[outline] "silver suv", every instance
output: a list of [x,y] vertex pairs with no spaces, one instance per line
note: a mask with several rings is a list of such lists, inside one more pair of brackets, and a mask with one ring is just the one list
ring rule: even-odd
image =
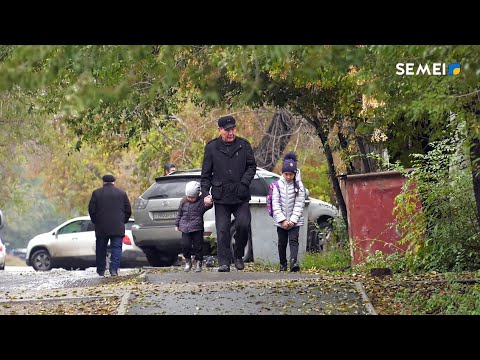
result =
[[[175,231],[175,221],[179,204],[185,193],[185,184],[190,181],[201,181],[201,169],[184,171],[178,171],[167,176],[156,177],[155,181],[140,197],[135,200],[133,208],[135,222],[132,228],[133,239],[136,245],[143,250],[151,266],[169,266],[174,264],[182,250],[181,245],[181,233]],[[331,233],[332,228],[331,221],[337,217],[337,210],[333,205],[317,199],[309,198],[310,202],[308,209],[308,230],[307,251],[317,251],[322,250],[323,245]],[[269,184],[279,179],[280,176],[261,168],[257,168],[256,174],[250,185],[251,198],[250,203],[265,203]],[[209,249],[210,238],[216,239],[214,207],[204,214],[204,230],[205,248]],[[253,261],[254,257],[250,235],[249,240],[245,249],[244,261]],[[232,247],[235,247],[235,222],[233,218],[231,227]]]

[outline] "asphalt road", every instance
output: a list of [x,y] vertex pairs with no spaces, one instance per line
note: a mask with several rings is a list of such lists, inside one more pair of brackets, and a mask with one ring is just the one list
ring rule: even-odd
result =
[[[71,287],[84,287],[100,284],[105,281],[97,275],[95,268],[88,268],[84,271],[78,270],[53,269],[46,272],[36,272],[32,267],[24,266],[6,266],[4,271],[0,271],[0,291],[44,290],[53,289],[61,289]],[[129,274],[135,272],[135,269],[120,269],[120,274]]]

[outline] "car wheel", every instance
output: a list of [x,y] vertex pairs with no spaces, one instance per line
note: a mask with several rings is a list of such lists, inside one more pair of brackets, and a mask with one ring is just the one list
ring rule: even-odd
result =
[[50,255],[47,250],[38,250],[32,255],[31,260],[32,267],[37,271],[48,271],[52,269],[52,263]]
[[316,224],[314,223],[310,223],[308,228],[307,251],[312,252],[319,252],[325,250],[325,246],[328,241],[332,236],[333,226],[328,220],[324,219],[319,219]]
[[[253,255],[252,236],[251,232],[251,228],[250,227],[248,234],[248,239],[247,243],[245,247],[243,259],[244,262],[253,262],[254,258]],[[236,233],[235,222],[232,222],[230,233],[231,233],[231,245],[232,257],[234,253],[235,243],[235,237]]]
[[178,259],[178,254],[171,253],[165,253],[153,248],[144,249],[146,248],[142,249],[146,256],[150,266],[157,267],[161,267],[172,266]]

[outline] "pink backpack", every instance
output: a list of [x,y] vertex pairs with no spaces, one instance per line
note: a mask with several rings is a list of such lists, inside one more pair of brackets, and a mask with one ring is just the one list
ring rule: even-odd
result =
[[[279,189],[278,181],[275,181],[269,185],[269,189],[268,193],[266,197],[266,201],[267,209],[269,216],[273,217],[273,208],[272,204],[273,192],[273,188],[276,187],[278,191]],[[281,200],[281,194],[280,196],[280,202]]]

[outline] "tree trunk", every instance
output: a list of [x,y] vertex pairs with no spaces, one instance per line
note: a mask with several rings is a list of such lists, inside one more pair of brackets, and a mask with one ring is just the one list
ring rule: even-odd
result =
[[470,157],[472,169],[473,185],[477,211],[477,221],[480,228],[480,138],[475,138],[477,139],[473,139],[472,144],[470,148]]
[[361,156],[361,165],[362,163],[361,169],[361,173],[370,173],[371,171],[369,160],[366,155],[366,151],[365,146],[363,140],[360,136],[356,136],[356,140]]
[[295,123],[291,114],[281,107],[274,115],[272,120],[266,133],[262,138],[258,146],[254,150],[255,158],[257,162],[257,166],[265,169],[269,171],[272,171],[281,157],[290,140]]
[[340,186],[338,178],[337,178],[331,149],[328,143],[328,136],[321,125],[316,127],[317,133],[321,140],[328,165],[329,173],[332,183],[336,197],[338,205],[342,214],[343,219],[345,223],[347,231],[348,233],[348,227],[347,210],[346,206]]
[[[338,137],[340,145],[345,154],[348,154],[348,142],[346,138],[344,137],[342,133],[338,132]],[[349,158],[348,157],[348,161],[346,165],[347,169],[347,173],[350,173],[355,172],[355,168],[353,164]]]
[[332,183],[337,201],[338,206],[341,212],[346,228],[348,234],[348,221],[346,204],[342,194],[338,178],[337,177],[331,149],[328,143],[328,130],[326,131],[323,129],[329,127],[324,122],[327,118],[320,118],[316,116],[311,117],[306,115],[298,106],[295,110],[315,128],[318,136],[320,137],[324,151],[327,161],[329,171],[329,175]]

